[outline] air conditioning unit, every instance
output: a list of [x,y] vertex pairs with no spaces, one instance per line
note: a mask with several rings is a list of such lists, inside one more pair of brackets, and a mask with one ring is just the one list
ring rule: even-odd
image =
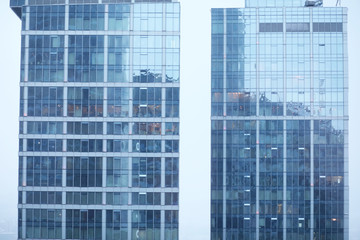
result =
[[306,0],[305,5],[305,7],[315,7],[322,6],[323,4],[323,0]]

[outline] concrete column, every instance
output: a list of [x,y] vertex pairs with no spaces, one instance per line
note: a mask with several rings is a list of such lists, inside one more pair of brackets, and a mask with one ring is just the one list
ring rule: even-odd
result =
[[[108,40],[109,36],[107,35],[105,35],[104,38],[104,82],[108,82]],[[107,13],[106,15],[108,15]],[[105,27],[107,27],[106,25]]]

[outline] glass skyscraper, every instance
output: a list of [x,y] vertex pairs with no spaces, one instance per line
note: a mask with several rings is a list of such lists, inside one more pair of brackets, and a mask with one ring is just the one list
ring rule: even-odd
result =
[[179,80],[180,4],[175,0],[10,0],[10,6],[22,21],[22,30],[20,94],[19,176],[18,239],[79,239],[178,240],[179,158]]
[[349,240],[348,171],[348,102],[347,9],[339,7],[322,7],[322,1],[288,0],[245,0],[246,8],[212,9],[212,83],[211,200],[211,240],[265,240],[269,239],[274,240]]

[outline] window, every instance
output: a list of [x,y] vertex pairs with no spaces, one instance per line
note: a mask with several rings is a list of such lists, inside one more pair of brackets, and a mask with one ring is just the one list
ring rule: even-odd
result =
[[35,191],[36,192],[31,191],[27,191],[26,194],[26,203],[29,204],[62,204],[62,192],[51,192],[41,191],[43,192]]
[[129,123],[127,122],[107,122],[107,134],[110,135],[125,135],[129,134]]
[[128,187],[129,185],[129,159],[127,158],[118,158],[108,157],[107,160],[107,181],[106,186],[109,187]]
[[161,151],[161,140],[132,140],[133,150],[133,152],[148,153],[160,153]]
[[259,28],[259,32],[283,32],[283,23],[260,23]]
[[23,167],[24,165],[23,161],[23,157],[19,157],[18,161],[19,161],[18,179],[18,186],[22,186],[25,185],[26,182],[24,181],[23,176]]
[[83,205],[99,205],[103,204],[102,199],[102,192],[66,192],[66,204]]
[[69,8],[69,30],[104,30],[104,22],[105,6],[103,5],[98,4],[94,5],[70,5]]
[[99,117],[103,116],[103,91],[104,91],[102,87],[92,87],[88,88],[84,87],[68,87],[68,117]]
[[30,121],[28,122],[27,123],[27,133],[30,134],[63,134],[63,122],[38,122]]
[[132,186],[135,187],[146,188],[161,187],[161,158],[153,158],[147,157],[149,158],[143,157],[145,158],[133,158],[132,161]]
[[63,87],[28,87],[28,111],[27,116],[48,116],[55,117],[55,116],[59,117],[63,116]]
[[86,35],[71,35],[69,36],[68,73],[68,82],[104,82],[104,36]]
[[67,209],[66,212],[66,239],[102,239],[102,210],[79,210]]
[[102,135],[103,133],[103,123],[101,122],[67,122],[67,134],[80,135]]
[[162,3],[142,3],[140,4],[135,4],[134,7],[134,31],[162,31],[162,18],[163,14],[162,7]]
[[343,23],[339,22],[340,23],[326,22],[314,22],[313,25],[313,32],[343,32]]
[[136,193],[132,193],[132,205],[161,205],[161,193],[143,192],[144,193],[134,192]]
[[166,140],[165,143],[165,152],[170,153],[178,153],[179,151],[179,141],[177,140]]
[[[132,239],[137,239],[138,237],[136,236],[146,236],[146,239],[161,239],[160,235],[161,215],[161,211],[157,210],[133,210],[132,213]],[[169,239],[173,239],[171,238],[166,238]]]
[[161,135],[161,123],[156,123],[143,122],[139,123],[133,123],[133,129],[132,133],[135,135]]
[[128,145],[129,140],[107,140],[107,152],[129,152],[129,148]]
[[31,156],[27,157],[26,166],[27,170],[26,179],[26,186],[38,186],[47,187],[58,186],[62,186],[62,157],[35,157]]
[[161,117],[161,88],[134,88],[133,91],[133,116],[136,117]]
[[179,185],[179,167],[178,158],[166,158],[165,161],[165,187],[178,187]]
[[165,125],[165,134],[168,135],[179,135],[179,123],[177,122],[167,122]]
[[108,43],[108,82],[129,82],[130,78],[129,74],[130,56],[130,41],[129,36],[109,36]]
[[109,4],[109,13],[108,28],[109,30],[128,31],[130,28],[130,5],[126,4]]
[[26,238],[35,239],[61,239],[62,233],[62,210],[58,209],[26,209]]
[[[29,82],[64,82],[64,36],[58,35],[30,35],[29,38],[29,72],[26,78]],[[23,45],[23,49],[25,48]]]
[[180,31],[180,23],[179,4],[166,4],[166,31],[173,31],[177,32]]
[[107,210],[106,213],[106,239],[117,239],[124,240],[128,239],[128,211],[126,210]]
[[64,30],[65,22],[65,6],[53,5],[49,6],[31,6],[30,9],[30,27],[29,25],[30,30]]
[[179,203],[179,194],[177,193],[165,193],[165,205],[178,205]]
[[297,22],[299,23],[286,23],[286,31],[289,32],[310,32],[310,23],[301,23]]
[[67,152],[103,152],[103,140],[99,139],[67,139]]
[[133,72],[133,82],[151,83],[152,82],[162,82],[162,68],[163,64],[162,49],[162,41],[161,36],[142,35],[138,36],[134,36],[133,65],[134,63]]
[[63,141],[60,139],[27,139],[27,151],[30,152],[62,152],[63,150]]
[[125,192],[107,192],[106,195],[106,204],[111,205],[128,205],[129,203],[129,193]]
[[166,88],[166,117],[179,117],[179,88]]
[[[230,116],[247,116],[254,115],[256,112],[255,93],[239,91],[234,90],[230,89],[227,93],[227,97],[226,102],[227,100],[226,109],[226,114]],[[215,96],[218,100],[219,104],[223,105],[223,97],[222,93],[220,93],[214,92]],[[216,105],[216,101],[212,101],[215,102]]]
[[67,157],[67,165],[66,186],[71,187],[102,187],[102,157]]
[[168,210],[170,211],[165,211],[165,237],[168,239],[172,239],[177,240],[178,238],[178,224],[179,220],[178,211],[174,210]]
[[115,88],[108,88],[108,105],[107,103],[108,111],[108,116],[111,117],[127,117],[129,112],[129,88],[123,88],[117,87]]

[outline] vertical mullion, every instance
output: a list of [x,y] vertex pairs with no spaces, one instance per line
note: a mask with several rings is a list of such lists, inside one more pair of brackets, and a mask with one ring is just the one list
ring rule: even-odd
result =
[[102,209],[102,240],[106,240],[106,210],[104,209]]
[[25,239],[26,239],[26,230],[27,232],[26,225],[26,209],[24,208],[21,209],[22,213],[22,238]]
[[[259,240],[260,228],[259,230],[260,210],[259,194],[260,178],[260,161],[259,157],[260,153],[260,127],[259,120],[257,120],[256,123],[256,240]],[[257,42],[256,49],[256,117],[259,117],[260,110],[259,107],[259,80],[259,47],[259,10],[257,7],[256,12],[256,23],[257,28],[256,35],[256,44]]]
[[310,189],[310,214],[310,240],[313,240],[314,236],[313,231],[314,233],[314,120],[311,120],[310,123],[310,180],[311,184]]
[[[310,189],[310,240],[314,240],[314,233],[313,235],[314,229],[314,120],[311,120],[310,123],[310,184],[311,182]],[[310,93],[311,100],[310,98],[310,104],[311,114],[315,113],[314,112],[314,60],[313,55],[314,57],[313,40],[313,11],[314,10],[310,9]]]
[[287,238],[287,216],[286,212],[287,206],[287,121],[285,120],[283,120],[283,240],[286,240]]
[[287,53],[286,42],[287,44],[286,19],[286,8],[283,8],[283,63],[283,89],[284,93],[283,106],[284,106],[283,111],[283,116],[285,117],[283,121],[283,240],[287,240],[287,213],[286,215],[287,203],[286,199],[287,193],[287,123],[286,118],[287,112],[286,114],[287,104]]
[[[223,234],[222,232],[223,238],[225,240],[226,238],[226,221],[227,217],[226,204],[226,155],[226,120],[223,121],[223,175],[223,217],[222,228]],[[224,29],[223,50],[224,57],[223,64],[223,115],[225,120],[226,116],[226,87],[227,89],[226,82],[227,79],[226,74],[226,66],[227,64],[226,59],[227,55],[226,54],[227,34],[227,16],[226,9],[224,9],[224,16],[223,20],[224,26],[223,24]]]

